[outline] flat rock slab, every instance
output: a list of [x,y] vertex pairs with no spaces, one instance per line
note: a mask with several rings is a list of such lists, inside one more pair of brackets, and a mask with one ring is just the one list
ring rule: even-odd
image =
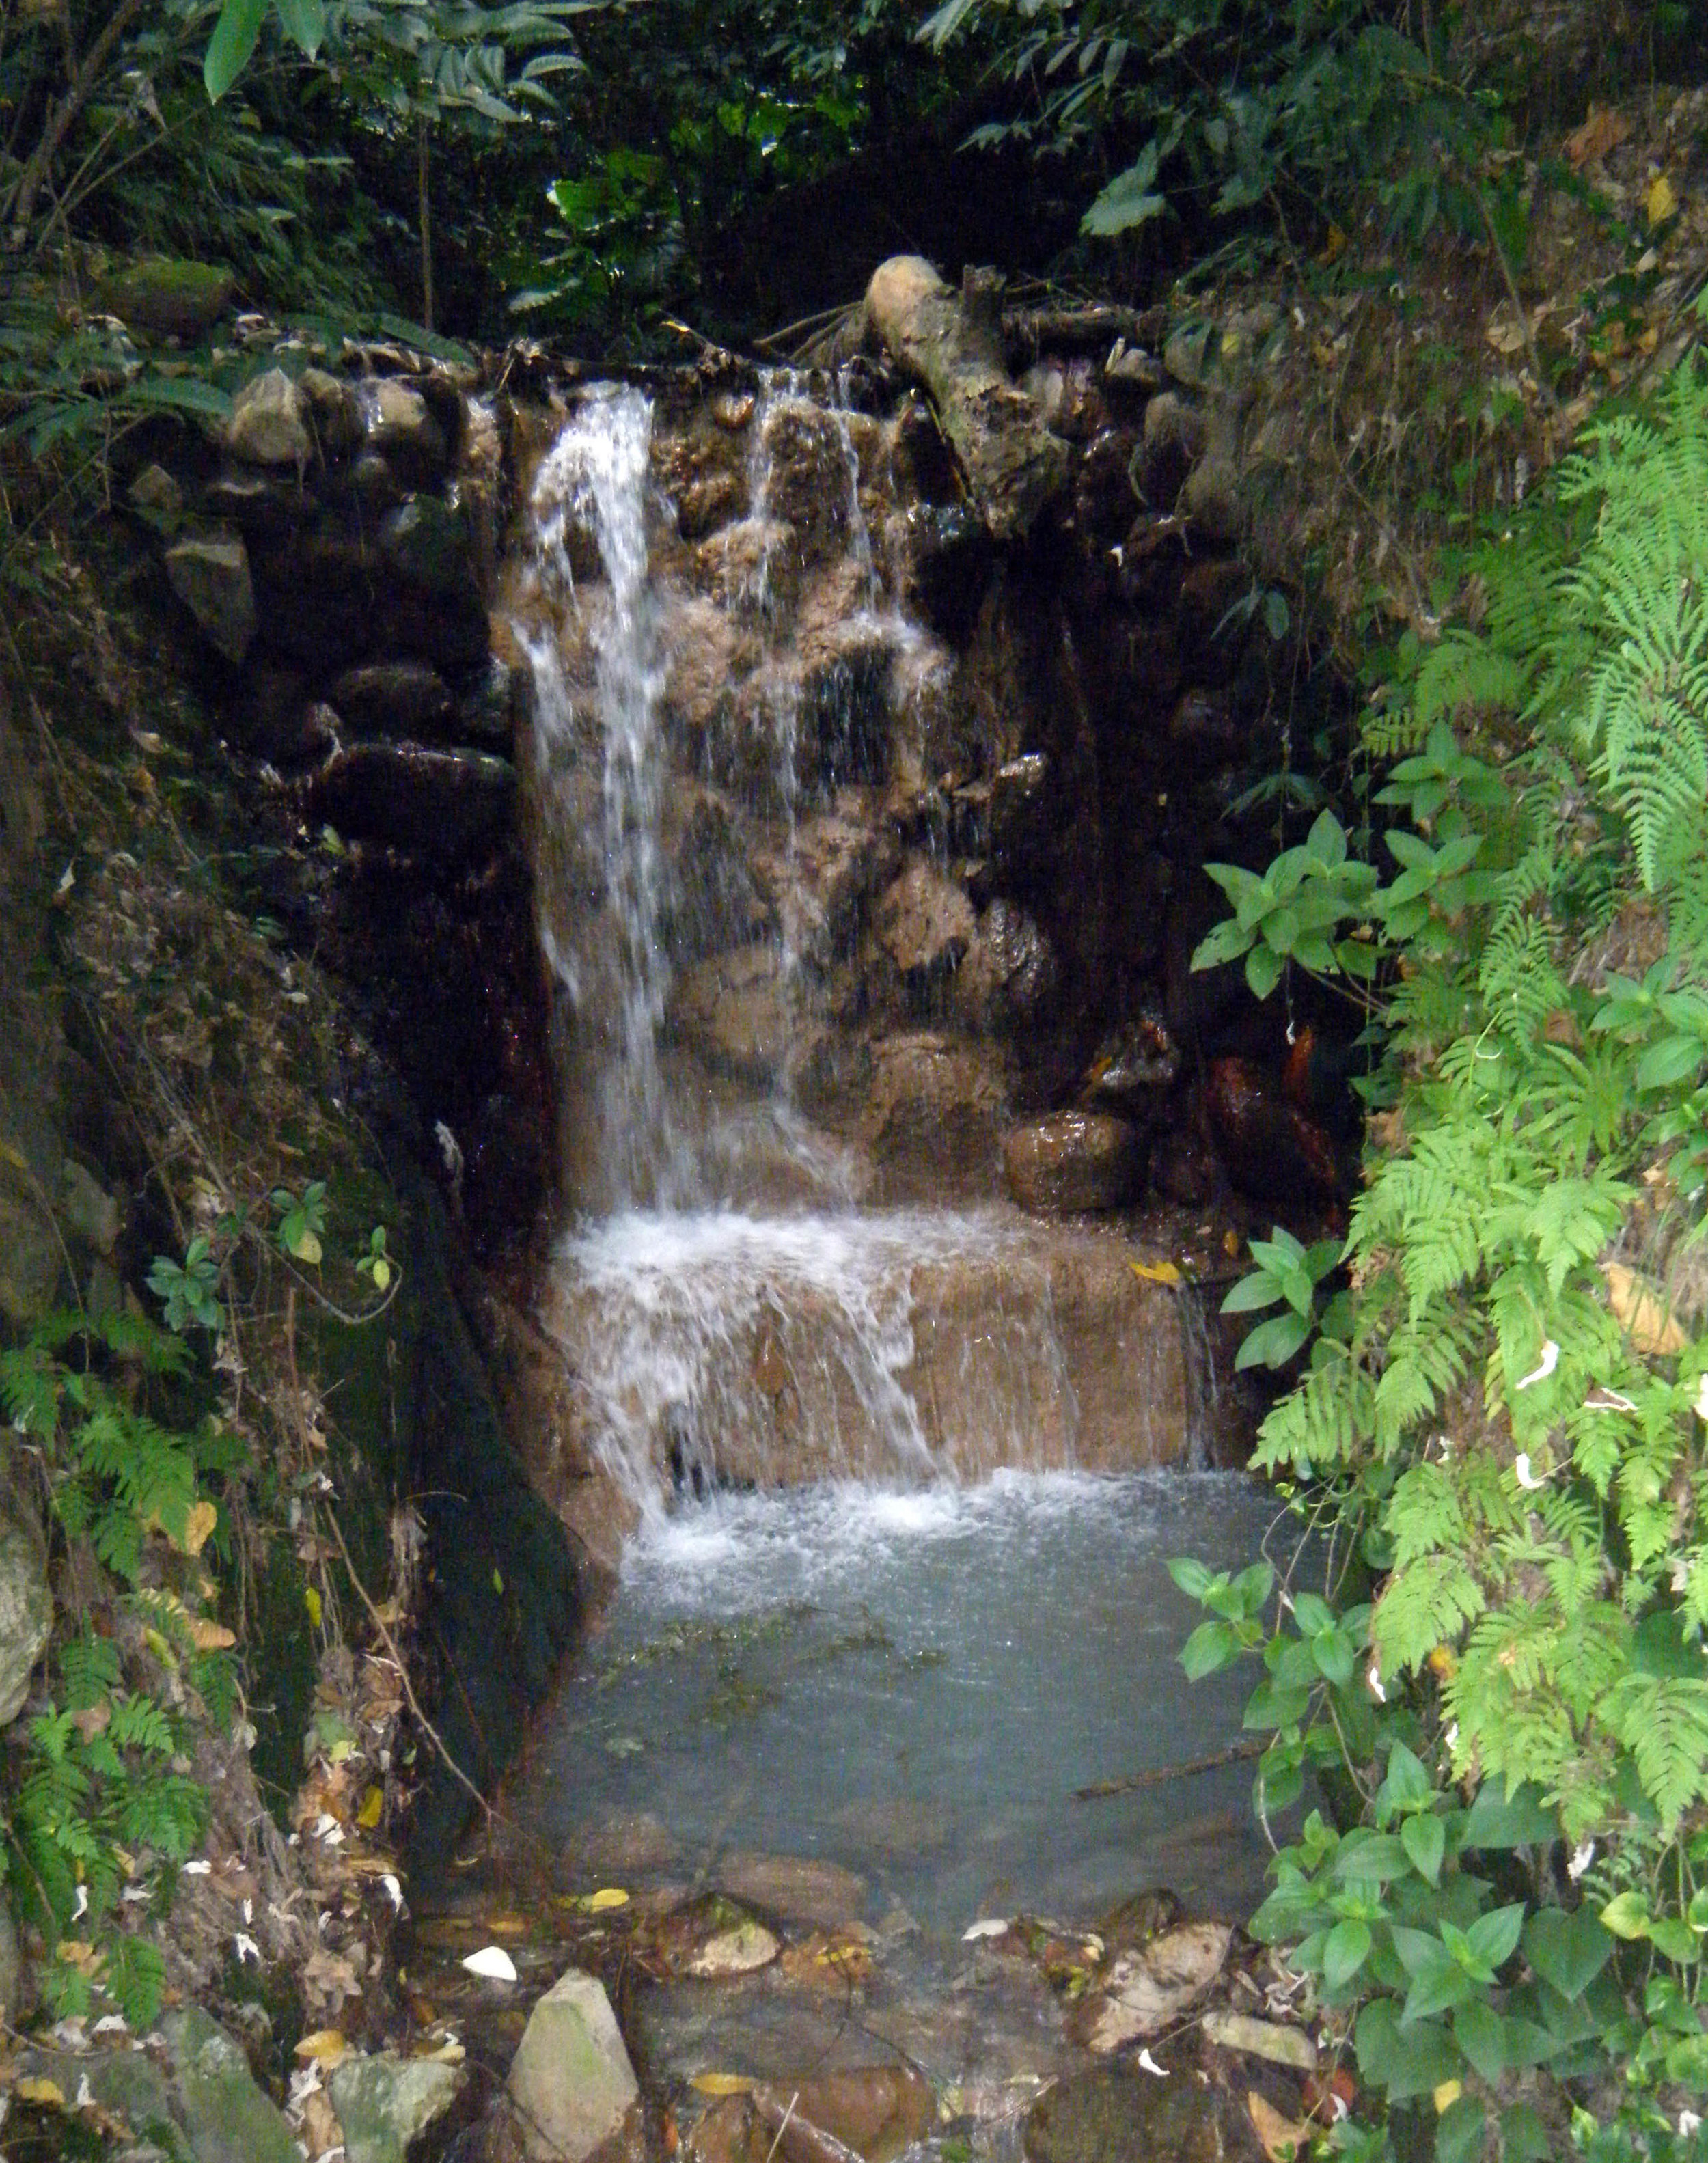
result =
[[192,2005],[165,2016],[160,2024],[174,2056],[180,2111],[196,2163],[301,2163],[296,2140],[280,2112],[256,2086],[242,2050],[203,2010]]
[[533,2008],[509,2074],[507,2092],[520,2121],[525,2152],[532,2163],[578,2163],[617,2131],[638,2092],[636,2077],[605,1992],[595,1978],[572,1968],[559,1979]]
[[1104,2069],[1063,2081],[1041,2098],[1026,2121],[1023,2148],[1028,2163],[1226,2163],[1227,2151],[1216,2098],[1188,2073],[1159,2077],[1125,2066]]
[[721,1860],[716,1875],[720,1887],[731,1899],[752,1904],[785,1921],[807,1924],[833,1930],[858,1920],[865,1907],[866,1883],[857,1874],[835,1863],[811,1858],[737,1852]]

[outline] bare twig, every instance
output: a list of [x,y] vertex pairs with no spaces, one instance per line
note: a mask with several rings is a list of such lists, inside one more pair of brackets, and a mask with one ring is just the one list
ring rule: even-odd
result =
[[1082,1802],[1141,1791],[1260,1756],[1267,1746],[1258,1737],[1243,1737],[1222,1750],[1174,1765],[1149,1769],[1114,1779],[1094,1783],[1073,1791],[1073,1799]]

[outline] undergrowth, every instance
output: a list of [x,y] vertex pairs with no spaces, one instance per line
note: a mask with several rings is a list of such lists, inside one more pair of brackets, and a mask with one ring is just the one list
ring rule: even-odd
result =
[[1431,644],[1410,633],[1391,654],[1364,726],[1375,789],[1350,832],[1332,810],[1264,870],[1213,867],[1234,909],[1198,951],[1200,966],[1239,960],[1260,997],[1302,967],[1359,1002],[1372,1046],[1365,1179],[1339,1261],[1276,1233],[1233,1304],[1277,1308],[1252,1355],[1284,1367],[1310,1339],[1304,1370],[1264,1423],[1258,1453],[1328,1556],[1323,1592],[1263,1563],[1235,1578],[1182,1563],[1176,1574],[1210,1611],[1184,1656],[1193,1673],[1258,1650],[1266,1672],[1246,1719],[1270,1734],[1255,1790],[1265,1825],[1318,1774],[1326,1803],[1281,1852],[1255,1931],[1286,1946],[1373,2103],[1333,2136],[1345,2151],[1374,2157],[1430,2132],[1441,2163],[1560,2152],[1658,2158],[1688,2150],[1708,2083],[1708,1334],[1704,1240],[1708,1123],[1708,369],[1687,359],[1652,409],[1627,411],[1593,427],[1527,507],[1457,564],[1451,627]]

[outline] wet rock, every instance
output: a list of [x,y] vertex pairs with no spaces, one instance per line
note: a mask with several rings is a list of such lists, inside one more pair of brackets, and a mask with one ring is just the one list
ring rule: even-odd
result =
[[670,606],[661,626],[662,642],[669,657],[662,704],[665,723],[686,762],[705,772],[730,765],[735,739],[735,682],[752,664],[756,649],[721,609],[702,599],[690,599]]
[[51,2081],[70,2101],[86,2088],[98,2108],[126,2122],[138,2134],[146,2131],[172,2163],[189,2163],[193,2153],[176,2122],[168,2080],[158,2064],[144,2051],[122,2049],[82,2053],[50,2049],[27,2050],[17,2066],[20,2075]]
[[1103,372],[1106,380],[1127,390],[1158,391],[1163,387],[1166,374],[1160,359],[1140,346],[1129,346],[1124,338],[1117,338],[1104,364]]
[[1243,647],[1245,626],[1236,619],[1230,621],[1229,611],[1251,591],[1252,578],[1250,569],[1234,558],[1197,559],[1184,573],[1180,582],[1177,622],[1181,645],[1197,673],[1209,682],[1225,682],[1237,668]]
[[960,966],[972,942],[977,925],[973,910],[965,894],[925,861],[916,856],[881,896],[875,910],[874,928],[878,941],[895,967],[909,992],[917,998],[940,984]]
[[1056,1000],[1059,972],[1053,947],[1040,924],[1014,902],[998,898],[992,901],[979,920],[973,945],[956,980],[956,1011],[969,1026],[984,1029],[1006,1027],[1023,1030],[1036,1027],[1047,1016]]
[[506,1091],[495,1091],[482,1102],[464,1140],[463,1212],[479,1253],[490,1254],[531,1228],[553,1183],[549,1142],[536,1106],[521,1102]]
[[889,830],[872,822],[859,791],[841,791],[833,809],[804,820],[795,830],[791,848],[755,851],[752,867],[758,891],[776,914],[789,951],[823,967],[851,951],[869,896],[892,879],[899,865],[899,851]]
[[455,733],[459,740],[481,748],[508,755],[514,745],[524,678],[510,663],[494,656],[463,683],[455,702]]
[[251,380],[237,395],[225,432],[226,448],[234,458],[259,466],[294,468],[300,473],[307,467],[314,449],[304,412],[304,401],[297,386],[282,369],[274,369]]
[[1150,1179],[1159,1195],[1183,1207],[1194,1209],[1204,1207],[1213,1198],[1217,1182],[1216,1166],[1203,1139],[1192,1129],[1181,1128],[1163,1133],[1153,1144],[1150,1163]]
[[248,540],[267,542],[280,541],[315,510],[315,502],[303,491],[298,474],[286,474],[260,468],[230,466],[216,476],[202,491],[202,507],[207,516],[237,527]]
[[1250,1061],[1232,1056],[1213,1060],[1205,1076],[1205,1114],[1217,1149],[1233,1181],[1252,1197],[1282,1207],[1327,1207],[1340,1195],[1343,1181],[1331,1138],[1299,1108],[1282,1097],[1266,1071]]
[[1240,746],[1240,732],[1228,697],[1206,686],[1195,686],[1181,694],[1169,716],[1168,734],[1171,742],[1208,762],[1232,757]]
[[318,526],[296,535],[286,550],[255,557],[256,580],[262,610],[261,642],[269,651],[320,677],[383,644],[388,589],[396,584],[376,548],[366,540]]
[[762,453],[770,462],[766,500],[767,513],[793,526],[807,553],[816,555],[842,540],[847,527],[850,489],[847,457],[836,415],[804,397],[785,396],[773,406],[763,422]]
[[861,1136],[872,1153],[883,1197],[898,1198],[936,1187],[952,1195],[989,1191],[995,1184],[1000,1130],[1007,1112],[1007,1092],[999,1068],[988,1049],[930,1031],[888,1037],[874,1046],[872,1076],[860,1118]]
[[379,544],[386,562],[398,573],[432,595],[478,594],[467,523],[459,507],[438,496],[417,494],[385,516],[379,528]]
[[1013,1129],[1003,1139],[1003,1165],[1009,1191],[1020,1207],[1040,1212],[1102,1211],[1121,1207],[1136,1198],[1145,1181],[1145,1152],[1140,1131],[1129,1121],[1109,1113],[1065,1111]]
[[989,537],[982,521],[971,506],[962,502],[912,503],[899,517],[895,546],[904,567],[904,586],[910,610],[939,635],[956,644],[965,639],[977,613],[989,577],[993,558]]
[[1176,1082],[1181,1068],[1180,1048],[1169,1028],[1159,1002],[1150,1001],[1129,1021],[1103,1039],[1084,1080],[1083,1094],[1087,1102],[1097,1108],[1131,1111],[1150,1104]]
[[1181,579],[1188,559],[1186,521],[1171,511],[1149,511],[1132,521],[1120,546],[1117,587],[1120,599],[1130,608],[1155,614],[1171,612],[1176,605]]
[[320,368],[306,369],[298,382],[308,423],[323,459],[328,460],[345,457],[360,443],[364,432],[362,411],[354,385]]
[[855,1873],[833,1863],[812,1858],[736,1852],[724,1858],[718,1866],[718,1883],[726,1894],[788,1921],[833,1930],[843,1929],[857,1919],[865,1908],[866,1882]]
[[798,1032],[798,1016],[794,992],[776,951],[767,945],[753,945],[710,957],[694,966],[673,986],[668,1006],[672,1029],[710,1070],[758,1087],[768,1087],[783,1072]]
[[729,1929],[720,1930],[706,1939],[688,1964],[686,1973],[702,1979],[720,1979],[752,1973],[773,1963],[781,1950],[778,1939],[754,1919],[746,1918]]
[[1172,512],[1190,471],[1208,448],[1208,427],[1204,415],[1175,390],[1160,392],[1147,405],[1144,422],[1140,458],[1140,480],[1145,500],[1155,511]]
[[227,712],[232,740],[242,752],[284,768],[299,765],[324,754],[336,740],[338,718],[328,705],[308,699],[305,679],[298,673],[261,664],[249,668]]
[[731,805],[719,793],[710,788],[680,791],[666,806],[663,844],[672,877],[663,932],[673,961],[679,966],[711,953],[743,945],[769,930],[775,921],[751,869]]
[[742,477],[728,471],[710,471],[695,475],[679,488],[674,499],[678,530],[685,541],[700,540],[737,516],[746,505],[747,491]]
[[449,449],[445,432],[420,390],[390,377],[365,380],[355,387],[366,447],[385,460],[406,487],[429,486],[443,478],[449,460]]
[[1135,444],[1131,431],[1110,427],[1099,433],[1087,447],[1076,479],[1076,518],[1082,532],[1093,542],[1107,545],[1129,528],[1140,499],[1133,475]]
[[131,481],[126,491],[126,499],[134,510],[154,521],[164,530],[169,530],[181,515],[184,506],[183,490],[177,479],[159,464],[150,464],[144,466]]
[[1039,872],[1050,853],[1054,825],[1050,762],[1045,754],[1035,751],[999,766],[992,778],[988,814],[990,852],[1000,878],[1021,882]]
[[258,619],[249,558],[242,536],[233,529],[223,529],[209,534],[187,537],[175,542],[165,553],[165,563],[169,583],[210,643],[231,663],[241,664],[255,635]]
[[911,769],[930,778],[959,778],[974,767],[972,720],[965,708],[953,655],[935,641],[921,640],[902,647],[891,661],[886,698],[895,724],[893,763],[897,772]]
[[183,2121],[196,2163],[300,2163],[296,2141],[281,2114],[255,2085],[243,2051],[204,2011],[193,2005],[163,2016],[160,2024],[175,2060],[176,2086]]
[[0,1516],[0,1726],[15,1719],[28,1695],[30,1674],[47,1643],[52,1621],[52,1602],[39,1542],[27,1528],[5,1516]]
[[442,676],[429,664],[422,661],[398,660],[364,664],[343,672],[330,685],[329,701],[354,734],[418,739],[443,738],[448,732],[453,714],[452,695]]
[[453,865],[499,845],[513,825],[516,790],[515,770],[508,762],[481,753],[428,749],[415,744],[355,744],[335,752],[309,786],[307,802],[312,816],[330,823],[343,836],[390,842],[440,864]]
[[1245,510],[1237,462],[1226,453],[1213,451],[1192,468],[1181,494],[1181,504],[1198,537],[1213,544],[1232,544],[1239,539],[1244,527]]
[[617,2130],[638,2093],[637,2083],[608,1999],[597,1979],[572,1968],[535,2004],[510,2071],[506,2091],[521,2121],[525,2153],[532,2163],[579,2163]]
[[747,516],[732,520],[704,540],[695,553],[696,573],[720,607],[773,613],[792,610],[799,594],[804,562],[794,527],[775,517]]
[[1052,2087],[1033,2108],[1024,2129],[1023,2146],[1027,2163],[1115,2163],[1115,2158],[1145,2163],[1225,2163],[1229,2145],[1223,2139],[1216,2097],[1188,2075],[1158,2078],[1138,2068],[1120,2066],[1070,2077]]
[[464,2067],[424,2058],[407,2059],[389,2053],[374,2057],[351,2056],[338,2065],[328,2077],[328,2092],[343,2133],[348,2163],[404,2163],[410,2144],[449,2109],[467,2077]]
[[406,500],[408,492],[387,461],[375,452],[364,452],[350,466],[343,484],[342,496],[363,518],[375,521]]
[[1071,359],[1047,359],[1035,364],[1021,380],[1021,387],[1031,397],[1045,424],[1052,433],[1069,442],[1088,443],[1108,418],[1099,381],[1099,372],[1090,359],[1079,356]]
[[201,339],[228,308],[236,284],[233,274],[223,267],[186,260],[161,259],[134,264],[102,280],[97,295],[102,310],[118,317],[134,334],[152,338]]
[[62,1165],[57,1210],[62,1228],[93,1252],[111,1258],[121,1226],[121,1213],[117,1202],[82,1165],[68,1157]]

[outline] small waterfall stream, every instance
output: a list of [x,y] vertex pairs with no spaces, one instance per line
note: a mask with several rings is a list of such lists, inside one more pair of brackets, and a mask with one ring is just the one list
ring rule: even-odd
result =
[[[1233,1811],[1245,1776],[1223,1776],[1193,1805],[1211,1831],[1163,1858],[1176,1808],[1166,1795],[1076,1810],[1066,1789],[1204,1745],[1204,1727],[1232,1729],[1241,1684],[1186,1700],[1170,1655],[1190,1619],[1162,1564],[1182,1548],[1230,1559],[1250,1553],[1265,1506],[1228,1474],[1162,1475],[1146,1467],[1206,1458],[1197,1401],[1211,1374],[1197,1302],[1132,1270],[1123,1228],[1025,1217],[1002,1196],[988,1112],[990,1064],[953,981],[974,912],[943,870],[951,826],[914,746],[924,694],[954,666],[887,592],[864,498],[874,424],[781,372],[751,399],[733,512],[714,541],[687,545],[663,495],[651,408],[633,389],[587,395],[542,460],[532,496],[538,563],[517,636],[532,670],[542,936],[562,983],[565,1124],[579,1138],[573,1199],[542,1308],[573,1405],[546,1477],[566,1516],[621,1573],[607,1634],[566,1684],[514,1808],[595,1871],[636,1823],[662,1824],[671,1867],[705,1875],[732,1846],[833,1858],[934,1932],[965,1924],[987,1903],[1087,1908],[1131,1888],[1139,1856],[1181,1884],[1252,1883],[1254,1855]],[[899,1150],[886,1092],[898,1071],[923,1095]],[[970,1178],[933,1180],[961,1150]],[[923,1192],[895,1170],[924,1161]],[[819,459],[804,486],[800,443]]]

